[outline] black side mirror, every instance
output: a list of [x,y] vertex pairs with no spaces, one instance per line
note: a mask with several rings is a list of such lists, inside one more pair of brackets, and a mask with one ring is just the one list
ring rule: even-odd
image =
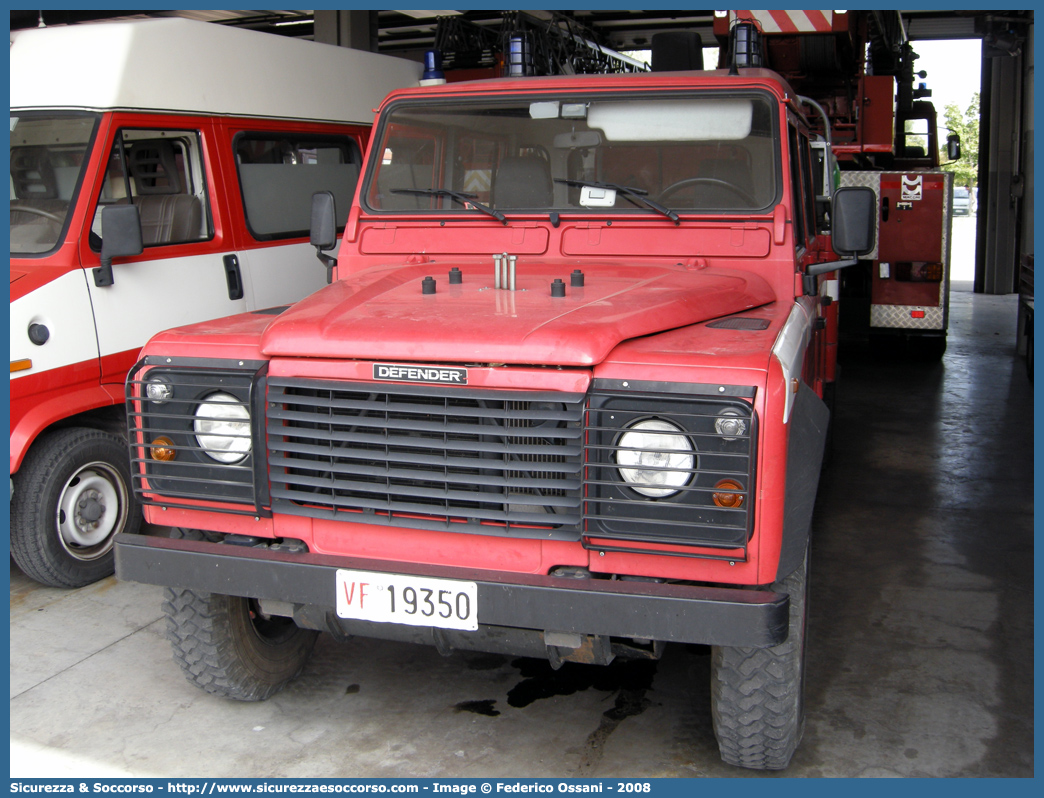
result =
[[317,257],[327,270],[327,283],[332,283],[332,271],[338,260],[323,253],[336,247],[336,223],[335,200],[333,193],[328,191],[313,193],[310,220],[310,242],[316,249]]
[[804,290],[807,295],[815,295],[817,291],[815,276],[857,265],[859,256],[867,255],[874,249],[877,214],[877,196],[870,187],[842,187],[834,192],[831,208],[831,227],[832,249],[843,259],[809,264],[805,269]]
[[960,159],[961,155],[961,147],[959,135],[955,133],[952,133],[947,136],[946,142],[947,156],[949,161],[956,161]]
[[106,287],[114,284],[112,265],[113,258],[134,256],[142,253],[143,245],[140,216],[137,206],[131,204],[107,206],[103,209],[101,219],[102,228],[101,265],[93,269],[95,285],[99,287]]
[[877,209],[876,193],[870,187],[842,187],[835,192],[832,203],[831,224],[832,247],[837,254],[843,257],[863,256],[874,250]]

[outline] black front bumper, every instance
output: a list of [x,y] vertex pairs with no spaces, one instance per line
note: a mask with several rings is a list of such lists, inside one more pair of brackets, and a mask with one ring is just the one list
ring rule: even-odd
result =
[[324,608],[332,612],[335,604],[335,572],[340,568],[472,581],[478,584],[479,624],[487,626],[726,646],[770,647],[787,639],[789,599],[786,594],[757,590],[600,579],[568,579],[549,576],[360,559],[138,535],[119,534],[115,541],[116,576],[123,580]]

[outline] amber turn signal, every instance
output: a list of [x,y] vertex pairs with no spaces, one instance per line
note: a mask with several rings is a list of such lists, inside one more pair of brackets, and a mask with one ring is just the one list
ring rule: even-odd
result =
[[151,444],[150,454],[153,459],[159,461],[168,462],[174,460],[176,456],[176,452],[174,448],[174,442],[164,435],[153,440]]
[[[741,493],[725,492],[713,493],[713,501],[717,506],[725,508],[738,508],[742,506],[745,497]],[[743,486],[735,480],[729,479],[724,479],[715,484],[715,489],[719,491],[743,491]]]

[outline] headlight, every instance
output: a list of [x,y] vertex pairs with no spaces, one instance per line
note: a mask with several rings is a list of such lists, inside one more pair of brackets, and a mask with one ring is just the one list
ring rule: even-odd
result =
[[740,411],[734,408],[725,408],[719,415],[715,421],[715,431],[727,441],[733,441],[745,435],[747,427],[746,421],[741,416]]
[[170,400],[173,396],[173,387],[168,381],[162,378],[154,378],[147,381],[145,385],[146,389],[146,394],[149,400],[157,404],[161,404],[166,401]]
[[645,496],[660,498],[675,494],[690,481],[695,463],[694,447],[682,429],[672,423],[658,419],[647,419],[631,425],[617,440],[615,456],[621,478],[635,491]]
[[236,463],[244,459],[251,449],[250,424],[249,412],[242,402],[228,393],[219,392],[211,394],[197,407],[193,424],[196,440],[207,455],[218,462],[229,464]]

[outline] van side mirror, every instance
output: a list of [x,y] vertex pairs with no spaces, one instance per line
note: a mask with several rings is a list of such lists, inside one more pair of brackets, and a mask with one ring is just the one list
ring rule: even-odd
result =
[[831,224],[832,247],[837,254],[846,257],[863,256],[874,250],[877,207],[876,193],[870,187],[842,187],[835,192],[832,203]]
[[332,271],[338,261],[324,253],[334,248],[337,242],[335,199],[333,193],[328,191],[313,193],[310,220],[310,244],[316,248],[317,257],[327,270],[327,283],[332,283]]
[[108,287],[114,284],[112,268],[112,259],[119,257],[128,257],[141,254],[143,250],[143,243],[139,209],[133,204],[108,206],[102,209],[101,222],[102,230],[101,265],[93,269],[94,282],[97,287]]
[[949,161],[956,161],[960,159],[961,155],[961,147],[959,134],[952,133],[947,136],[946,142],[947,156]]

